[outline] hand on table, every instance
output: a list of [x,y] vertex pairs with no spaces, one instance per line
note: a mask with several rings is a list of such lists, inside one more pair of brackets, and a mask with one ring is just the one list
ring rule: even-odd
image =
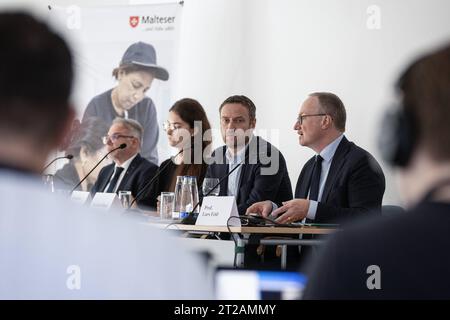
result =
[[289,201],[283,202],[283,206],[277,209],[272,212],[272,216],[277,217],[276,221],[280,223],[290,223],[303,220],[306,216],[308,212],[309,206],[309,200],[303,199],[294,199]]

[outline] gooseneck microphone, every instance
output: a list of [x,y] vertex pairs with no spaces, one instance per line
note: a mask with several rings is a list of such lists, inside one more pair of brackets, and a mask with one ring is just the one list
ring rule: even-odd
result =
[[124,143],[110,151],[104,156],[102,158],[80,181],[70,192],[71,195],[79,186],[80,186],[82,182],[86,180],[89,175],[94,171],[96,167],[98,167],[103,160],[110,154],[115,151],[120,149],[124,149],[128,146]]
[[148,181],[136,195],[136,196],[130,204],[128,208],[129,210],[134,204],[134,203],[141,199],[141,198],[144,193],[149,187],[153,185],[154,182],[174,159],[185,150],[182,149],[175,155],[171,157],[171,161],[167,161],[167,162],[164,166],[159,168],[155,175],[154,174],[153,178]]
[[66,159],[70,160],[74,157],[73,156],[72,154],[67,154],[69,155],[57,157],[55,158],[42,169],[42,173],[45,172],[46,169],[52,164],[56,161],[62,159]]
[[[248,153],[246,155],[242,161],[223,177],[219,180],[219,182],[214,185],[204,196],[203,194],[203,198],[207,196],[213,192],[216,188],[218,186],[236,170],[243,165],[248,157]],[[194,213],[195,209],[199,206],[200,202],[199,200],[197,203],[188,215],[188,216],[183,219],[180,223],[182,224],[186,224],[191,225],[195,224],[196,218]]]

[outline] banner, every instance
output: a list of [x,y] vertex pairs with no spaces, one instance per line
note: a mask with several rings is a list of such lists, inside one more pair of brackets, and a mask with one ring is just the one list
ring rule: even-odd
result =
[[[122,6],[89,7],[71,6],[67,7],[49,6],[49,19],[70,43],[74,54],[76,75],[73,99],[77,112],[77,118],[81,120],[88,104],[95,97],[117,86],[118,82],[112,75],[113,70],[118,67],[127,48],[134,43],[141,42],[152,45],[156,53],[157,65],[168,71],[169,77],[167,81],[154,79],[145,95],[152,100],[157,112],[157,122],[152,122],[151,129],[145,127],[144,130],[155,130],[154,125],[158,125],[160,137],[164,135],[161,124],[166,119],[168,110],[173,102],[171,95],[171,88],[176,76],[175,64],[176,60],[177,44],[182,6],[178,3],[168,3],[170,4]],[[157,145],[159,156],[159,162],[167,158],[169,149],[165,139],[159,139]],[[135,119],[142,123],[149,119]],[[145,141],[144,132],[144,148],[150,141]]]

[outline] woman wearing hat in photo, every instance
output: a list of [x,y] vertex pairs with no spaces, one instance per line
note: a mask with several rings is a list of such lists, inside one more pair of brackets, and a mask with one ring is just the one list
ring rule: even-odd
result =
[[90,117],[98,117],[102,119],[110,125],[114,119],[118,117],[134,119],[140,123],[144,129],[143,143],[141,153],[143,157],[156,164],[158,163],[158,159],[157,144],[159,136],[156,109],[152,99],[144,95],[150,89],[153,79],[168,80],[169,75],[167,70],[157,65],[156,54],[154,47],[150,44],[142,42],[138,42],[131,45],[124,54],[120,63],[119,67],[114,69],[112,73],[117,81],[117,86],[101,94],[94,97],[89,103],[83,115],[83,121]]

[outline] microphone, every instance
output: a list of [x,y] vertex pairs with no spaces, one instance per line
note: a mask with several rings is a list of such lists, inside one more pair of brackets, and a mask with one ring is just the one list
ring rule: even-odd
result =
[[119,147],[115,148],[107,153],[106,155],[102,157],[102,158],[80,181],[70,192],[71,195],[79,186],[80,186],[83,181],[87,179],[87,178],[102,161],[110,154],[115,151],[119,149],[124,149],[128,146],[124,143],[122,143]]
[[[246,155],[242,161],[223,177],[219,180],[219,182],[214,185],[210,190],[210,191],[203,195],[203,198],[207,196],[213,192],[216,188],[218,186],[236,170],[244,164],[248,157],[248,156],[247,152]],[[182,224],[186,224],[191,225],[195,224],[196,218],[194,214],[195,209],[199,206],[200,202],[199,200],[197,203],[188,215],[188,216],[183,219],[180,223]]]
[[67,154],[69,155],[57,157],[55,158],[42,169],[42,173],[52,164],[56,161],[62,159],[66,159],[70,160],[74,157],[73,156],[72,154]]
[[[151,180],[148,181],[136,195],[136,196],[130,204],[128,208],[129,210],[133,205],[133,204],[139,200],[147,189],[148,189],[161,174],[171,162],[171,161],[167,161],[167,162],[162,168],[161,166]],[[186,151],[182,148],[176,155],[171,157],[171,158],[172,162],[174,158],[175,158],[184,151]],[[186,148],[186,150],[189,149],[191,148]]]

